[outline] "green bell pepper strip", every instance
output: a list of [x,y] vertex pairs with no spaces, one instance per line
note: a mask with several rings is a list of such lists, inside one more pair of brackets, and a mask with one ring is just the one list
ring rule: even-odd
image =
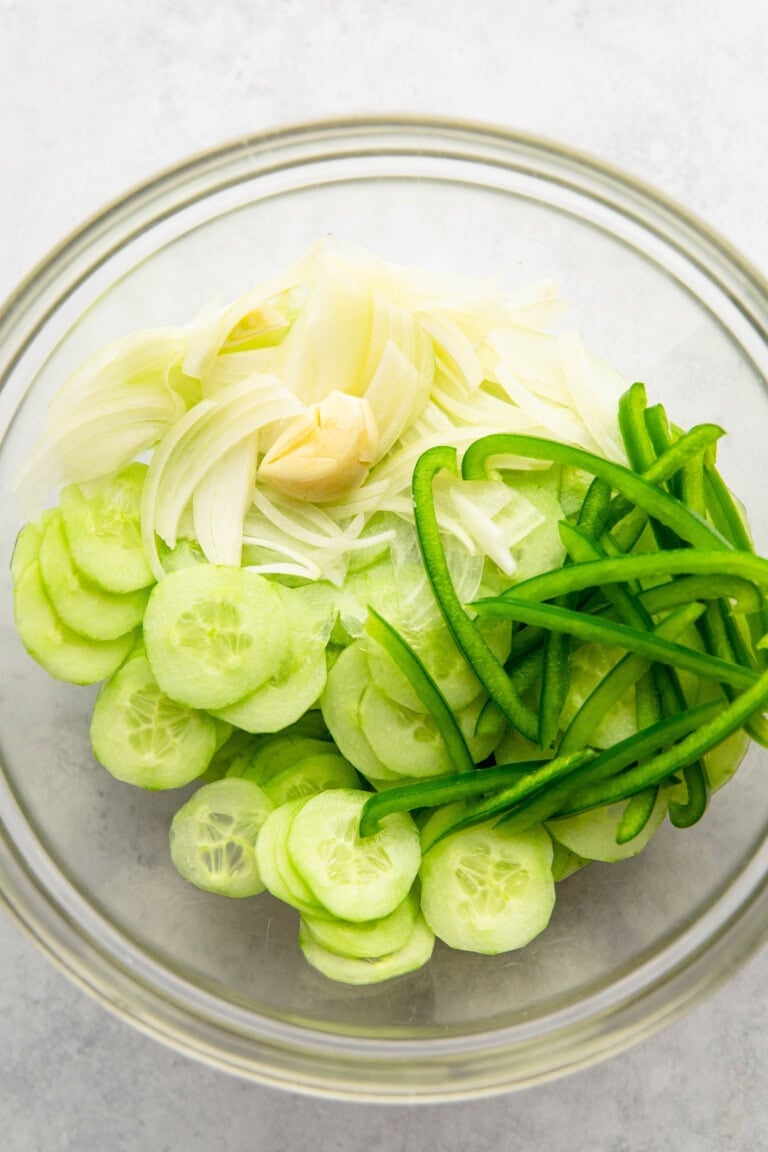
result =
[[542,678],[538,709],[538,741],[541,748],[546,749],[552,746],[559,731],[562,714],[569,688],[571,667],[571,639],[563,633],[551,631],[545,639],[543,649]]
[[[619,424],[622,437],[631,467],[638,473],[646,473],[658,457],[646,421],[647,399],[645,387],[642,383],[634,383],[621,397],[619,403]],[[653,519],[650,526],[659,547],[666,550],[679,544],[675,534],[668,526]],[[676,500],[680,497],[679,486],[669,486]],[[668,442],[664,448],[672,446]]]
[[510,595],[535,601],[548,600],[568,593],[613,583],[624,583],[633,579],[665,578],[677,575],[735,576],[768,589],[768,560],[751,553],[740,551],[706,551],[682,547],[668,552],[639,553],[610,557],[606,559],[575,564],[521,581],[507,592],[502,593],[500,599]]
[[[647,408],[644,414],[645,425],[657,459],[669,451],[679,437],[675,436],[670,427],[666,412],[662,405],[658,404]],[[679,499],[683,499],[681,475],[685,466],[681,469],[667,478],[665,482],[668,490],[673,495]]]
[[[642,474],[642,479],[651,484],[660,485],[672,480],[676,475],[690,460],[702,455],[725,434],[721,427],[709,424],[696,425],[658,455],[654,461]],[[613,496],[604,520],[606,528],[611,528],[631,512],[634,505],[622,495]],[[649,418],[654,409],[649,407],[646,411],[646,424],[649,425]]]
[[[745,642],[728,606],[721,601],[715,601],[710,605],[702,624],[702,630],[707,648],[715,655],[728,660],[733,660],[747,667],[756,668],[757,663],[753,653]],[[745,730],[749,736],[763,747],[768,747],[768,719],[757,713],[745,725]],[[729,700],[733,698],[733,693],[728,685],[722,684],[723,690]]]
[[705,459],[704,470],[704,493],[707,510],[710,516],[717,524],[723,536],[731,541],[736,549],[751,552],[755,550],[750,534],[733,496],[714,463]]
[[641,833],[647,824],[654,810],[658,796],[659,786],[654,786],[634,795],[629,802],[620,820],[616,836],[616,842],[622,845],[629,842]]
[[647,406],[647,396],[645,386],[640,382],[635,382],[620,396],[618,408],[618,423],[625,449],[631,466],[636,473],[643,473],[654,464],[657,456],[645,422],[645,413]]
[[609,554],[622,554],[631,552],[643,534],[649,521],[647,514],[640,508],[635,507],[627,516],[622,518],[616,526],[603,532],[600,538],[600,543]]
[[457,453],[454,448],[439,446],[428,450],[417,460],[412,479],[412,492],[416,530],[427,575],[439,606],[451,634],[478,678],[511,725],[534,743],[538,737],[538,720],[536,714],[524,704],[506,672],[462,606],[452,582],[440,534],[434,506],[433,480],[443,468],[457,475]]
[[[686,709],[686,700],[675,671],[663,665],[656,664],[651,667],[648,677],[643,672],[637,682],[636,693],[637,725],[638,729]],[[698,762],[685,766],[684,773],[687,789],[687,800],[685,804],[674,802],[670,805],[670,820],[677,826],[689,827],[702,817],[707,805],[708,791],[703,765]],[[624,585],[603,586],[602,591],[617,610],[620,620],[629,625],[648,631],[652,630],[652,619],[640,601],[626,590]],[[565,522],[561,527],[561,537],[572,558],[577,561],[598,560],[603,555],[599,547],[584,533]]]
[[[652,622],[649,614],[623,584],[616,584],[601,585],[601,592],[616,611],[623,623],[648,630],[652,627]],[[573,563],[580,563],[607,558],[605,551],[582,529],[562,520],[558,526],[561,539]]]
[[506,455],[513,455],[549,461],[574,467],[590,473],[603,480],[650,516],[674,531],[684,540],[698,548],[730,550],[730,544],[710,525],[692,513],[679,501],[655,487],[626,467],[606,460],[582,449],[543,438],[519,434],[501,433],[483,437],[469,446],[463,458],[462,474],[465,479],[487,479],[487,465],[490,458]]
[[495,816],[511,831],[523,830],[556,816],[573,795],[596,782],[608,779],[643,757],[657,751],[682,735],[686,735],[705,718],[717,715],[723,706],[717,703],[699,706],[676,717],[661,721],[623,741],[578,768],[572,776],[554,782],[545,790],[520,800],[511,799],[505,791],[491,797],[476,809],[463,816],[444,833],[446,835]]
[[[650,667],[650,659],[636,654],[628,654],[619,660],[597,685],[575,714],[558,747],[558,754],[564,754],[588,745],[592,735],[606,715]],[[686,631],[705,610],[703,606],[693,602],[673,612],[655,626],[653,634],[672,641]]]
[[[709,797],[709,790],[702,760],[695,760],[682,768],[687,793],[685,802],[671,801],[669,805],[670,822],[677,827],[689,827],[697,823],[705,813]],[[673,670],[656,665],[654,669],[659,687],[663,714],[673,715],[686,708],[687,701],[678,677]],[[667,673],[667,678],[659,677],[659,673]]]
[[568,815],[618,801],[661,782],[687,764],[702,757],[743,726],[752,714],[764,708],[768,700],[768,671],[764,671],[748,689],[723,708],[719,707],[717,715],[705,722],[678,743],[612,779],[580,789],[569,800],[567,809],[558,815]]
[[591,483],[581,507],[577,520],[578,526],[593,535],[599,535],[603,529],[606,516],[610,507],[611,495],[611,489],[609,484],[596,477]]
[[534,761],[509,764],[442,777],[434,780],[390,788],[374,795],[366,802],[361,815],[359,833],[362,838],[378,831],[380,820],[391,813],[438,806],[500,790],[520,798],[535,794],[552,782],[569,776],[594,759],[595,754],[588,749],[574,754],[545,761]]
[[369,616],[366,625],[367,632],[379,644],[408,679],[416,694],[434,721],[443,740],[450,760],[457,772],[474,770],[475,765],[463,734],[441,691],[418,656],[398,632],[375,609],[368,605]]
[[[703,817],[709,801],[709,786],[702,761],[698,760],[684,766],[683,773],[686,789],[686,799],[684,803],[672,800],[669,805],[669,816],[674,827],[691,827]],[[704,463],[706,452],[691,459],[669,482],[670,491],[685,503],[692,512],[705,519],[707,514],[704,485]],[[664,408],[659,405],[645,413],[646,424],[657,456],[669,450],[677,437],[677,431],[670,428]],[[685,696],[677,675],[666,671],[666,681],[662,671],[658,666],[655,670],[661,692],[663,709],[666,714],[671,714],[686,706]],[[725,650],[719,652],[706,642],[707,631],[706,620],[713,612],[714,606],[711,602],[699,627],[700,635],[704,638],[707,651],[726,658]],[[670,543],[676,547],[681,543],[674,535]],[[709,446],[708,452],[713,452],[713,446]]]
[[677,606],[698,600],[711,601],[723,598],[732,601],[732,610],[738,613],[753,611],[760,607],[762,600],[754,585],[740,577],[712,575],[708,576],[687,576],[641,591],[637,598],[651,616],[671,609]]
[[522,659],[535,651],[540,651],[545,635],[542,629],[526,627],[514,633],[512,637],[509,655],[504,667],[509,671]]
[[687,797],[684,803],[670,801],[669,808],[670,820],[674,827],[682,828],[691,827],[701,819],[707,808],[709,800],[709,788],[705,772],[701,760],[697,760],[683,767],[683,776],[687,791]]
[[[603,781],[615,777],[625,769],[697,729],[703,724],[721,715],[723,707],[721,702],[713,701],[689,709],[675,717],[667,718],[629,737],[600,754],[580,771],[580,786],[596,787]],[[500,821],[512,831],[521,831],[551,818],[566,814],[565,808],[575,791],[573,783],[567,780],[553,786],[544,794],[516,804],[503,814]]]
[[[636,727],[640,729],[661,720],[663,713],[661,687],[669,688],[659,672],[670,673],[657,667],[651,668],[650,662],[637,679],[635,691]],[[649,633],[653,630],[653,621],[634,593],[634,581],[631,585],[619,584],[601,586],[600,591],[615,610],[620,622]],[[561,538],[573,562],[584,562],[606,558],[606,553],[598,543],[578,527],[562,522],[559,526]],[[611,547],[613,554],[621,554],[615,544]]]
[[506,594],[502,597],[483,599],[471,603],[479,614],[537,625],[552,630],[564,632],[586,642],[595,642],[617,647],[646,656],[651,660],[683,669],[705,678],[713,679],[743,688],[752,685],[756,679],[756,673],[752,670],[668,641],[656,636],[625,625],[547,604],[536,603]]
[[[754,546],[747,526],[735,499],[722,478],[714,462],[714,454],[710,452],[704,460],[704,494],[707,510],[712,521],[735,548],[747,552],[754,553]],[[764,600],[759,611],[748,620],[753,646],[756,646],[761,636],[768,632],[768,604]],[[768,655],[757,649],[756,655],[760,668],[765,667]]]

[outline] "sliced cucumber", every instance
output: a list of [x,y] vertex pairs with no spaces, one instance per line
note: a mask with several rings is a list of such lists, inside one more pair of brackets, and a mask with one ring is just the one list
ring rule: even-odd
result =
[[321,713],[318,707],[307,712],[290,726],[291,731],[310,738],[333,742]]
[[277,733],[297,720],[316,703],[326,685],[327,671],[324,647],[319,649],[307,651],[288,667],[282,666],[278,674],[254,692],[226,708],[218,710],[216,714],[239,728],[251,733]]
[[360,700],[359,719],[362,732],[377,756],[389,771],[400,775],[421,778],[442,775],[450,772],[453,767],[443,738],[432,716],[422,710],[414,711],[393,702],[371,682],[365,689]]
[[[592,643],[585,643],[574,650],[571,659],[571,676],[568,693],[562,715],[561,726],[566,729],[581,706],[597,686],[625,654],[623,650],[605,647]],[[601,722],[591,735],[590,744],[596,748],[608,748],[634,734],[636,730],[635,691],[633,686],[625,692],[621,699],[603,717]]]
[[286,618],[290,623],[290,631],[284,659],[275,675],[255,692],[218,713],[237,727],[253,733],[277,733],[297,721],[315,705],[325,686],[327,675],[327,666],[325,652],[335,613],[332,593],[328,585],[314,585],[293,589],[274,585],[280,597]]
[[340,956],[318,944],[304,925],[300,928],[299,943],[306,960],[322,974],[331,980],[352,985],[367,985],[381,982],[416,970],[424,966],[430,959],[434,948],[434,936],[420,915],[407,944],[399,950],[377,958],[362,959]]
[[278,671],[286,653],[288,624],[278,595],[271,584],[262,577],[235,567],[205,564],[182,568],[166,576],[152,589],[144,619],[144,636],[148,658],[159,684],[170,697],[190,707],[221,710],[257,689]]
[[154,581],[142,544],[140,517],[142,491],[147,470],[145,464],[133,463],[114,477],[82,487],[71,485],[63,489],[60,496],[60,505],[66,539],[76,566],[90,579],[110,591],[126,593],[151,585]]
[[[218,747],[202,778],[203,783],[210,783],[223,778],[228,775],[237,776],[237,772],[228,772],[234,762],[240,757],[246,758],[253,743],[253,737],[234,728],[222,745]],[[217,728],[223,723],[212,717]]]
[[129,593],[112,593],[95,584],[77,570],[66,542],[60,515],[54,515],[43,532],[39,554],[41,579],[52,605],[65,624],[87,638],[97,640],[112,640],[132,631],[141,624],[149,595],[148,588]]
[[[482,687],[446,627],[404,632],[404,637],[433,678],[450,708],[456,712],[466,707],[481,693]],[[405,675],[381,646],[368,638],[365,643],[371,678],[378,689],[395,703],[414,711],[423,711],[424,706]],[[502,662],[509,654],[511,627],[506,621],[497,622],[487,618],[477,623],[491,649]]]
[[123,665],[103,688],[96,701],[90,731],[90,737],[95,757],[116,779],[148,789],[163,790],[184,786],[202,774],[207,768],[217,748],[218,735],[217,722],[205,713],[188,709],[176,703],[161,691],[145,658],[137,657]]
[[555,839],[553,845],[554,852],[552,864],[553,879],[558,883],[585,867],[590,861],[569,850]]
[[313,754],[322,755],[329,751],[329,742],[306,736],[294,730],[289,730],[284,732],[253,741],[238,759],[233,761],[228,774],[239,776],[252,780],[263,787],[268,781],[300,760]]
[[197,541],[192,539],[180,538],[172,549],[167,546],[163,540],[158,541],[158,555],[163,569],[167,573],[189,566],[208,563],[205,554]]
[[[506,723],[503,715],[495,703],[490,703],[486,709],[487,698],[483,692],[465,708],[458,713],[456,717],[475,763],[480,763],[492,753],[504,735],[506,728]],[[482,725],[479,725],[481,713],[483,717]]]
[[339,789],[324,792],[305,801],[293,820],[288,836],[287,851],[296,869],[320,904],[337,917],[354,922],[380,918],[389,914],[405,899],[418,872],[421,857],[418,831],[412,819],[403,812],[382,818],[380,832],[363,839],[358,834],[362,809],[370,794],[362,791]]
[[23,571],[14,589],[14,618],[17,631],[28,653],[54,678],[82,685],[95,683],[111,676],[128,655],[134,641],[134,634],[128,634],[112,641],[95,641],[86,639],[68,627],[56,613],[44,590],[37,561],[32,561]]
[[60,514],[58,509],[50,509],[43,512],[39,522],[29,522],[22,527],[16,538],[11,559],[11,574],[14,585],[18,582],[23,572],[31,562],[38,559],[41,541],[45,529],[52,519],[57,518]]
[[264,791],[269,795],[276,807],[295,799],[308,797],[332,788],[344,788],[359,789],[361,785],[360,778],[352,766],[340,755],[331,751],[302,758],[263,783]]
[[488,954],[496,954],[523,947],[547,927],[555,901],[555,892],[551,866],[553,855],[552,841],[540,825],[520,834],[507,832],[504,828],[484,824],[452,835],[434,845],[425,855],[421,871],[422,892],[421,901],[423,916],[436,935],[453,948]]
[[272,895],[305,915],[315,918],[321,918],[328,915],[296,869],[287,851],[287,840],[294,818],[308,800],[301,797],[274,809],[264,824],[257,846],[257,859],[260,873],[266,888]]
[[703,761],[706,776],[710,791],[716,791],[730,780],[735,773],[748,749],[750,741],[746,732],[742,728],[734,733],[710,752],[704,756]]
[[465,801],[456,801],[434,809],[430,812],[421,827],[420,834],[421,851],[424,856],[444,832],[468,814],[469,806]]
[[320,946],[336,955],[361,959],[375,958],[391,953],[406,946],[412,934],[419,909],[418,897],[413,890],[390,915],[380,919],[355,923],[334,919],[321,919],[305,916],[302,922],[307,933]]
[[585,859],[607,862],[616,862],[636,855],[645,847],[664,820],[668,810],[669,792],[661,788],[650,818],[641,832],[631,840],[623,844],[616,843],[616,837],[621,819],[630,801],[625,800],[568,817],[548,821],[546,827],[553,838],[566,848]]
[[33,522],[29,522],[22,527],[16,538],[10,564],[13,583],[16,584],[27,567],[38,558],[42,535],[39,525]]
[[256,859],[256,847],[261,829],[272,809],[272,803],[254,783],[234,779],[225,779],[204,786],[175,814],[170,831],[170,850],[173,863],[183,877],[200,889],[235,898],[245,898],[264,890]]
[[362,775],[380,780],[392,779],[396,775],[389,770],[376,754],[361,729],[359,717],[360,702],[370,679],[366,654],[360,642],[354,642],[343,650],[329,670],[326,687],[321,698],[321,707],[324,720],[335,742],[345,758],[351,762]]

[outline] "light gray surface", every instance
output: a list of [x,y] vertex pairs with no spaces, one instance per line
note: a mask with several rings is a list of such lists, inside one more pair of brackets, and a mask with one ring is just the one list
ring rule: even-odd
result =
[[[710,0],[476,0],[469,5],[431,0],[176,0],[0,0],[0,296],[64,233],[124,188],[192,152],[241,134],[309,117],[360,112],[411,111],[483,119],[541,133],[597,154],[658,185],[699,213],[768,271],[768,201],[763,184],[768,152],[768,9],[757,0],[733,0],[726,9]],[[764,953],[706,1005],[626,1055],[558,1083],[493,1101],[429,1108],[378,1108],[302,1100],[233,1080],[165,1049],[114,1019],[60,976],[10,922],[0,917],[0,1145],[4,1152],[155,1152],[217,1148],[271,1152],[431,1149],[447,1152],[547,1148],[555,1152],[734,1152],[768,1148],[768,1028],[768,953]]]

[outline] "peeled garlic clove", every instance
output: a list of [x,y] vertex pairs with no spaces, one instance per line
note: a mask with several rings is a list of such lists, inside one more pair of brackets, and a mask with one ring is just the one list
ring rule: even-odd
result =
[[266,454],[259,469],[259,479],[296,498],[319,502],[333,500],[363,483],[373,462],[378,458],[379,430],[368,400],[332,390],[323,400],[308,406],[306,410],[293,419]]

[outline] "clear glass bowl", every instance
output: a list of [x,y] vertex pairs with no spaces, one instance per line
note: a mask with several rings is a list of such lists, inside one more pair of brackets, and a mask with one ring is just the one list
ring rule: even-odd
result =
[[[550,929],[524,951],[490,958],[438,949],[425,971],[366,990],[331,984],[305,964],[296,945],[296,916],[266,896],[240,903],[209,896],[182,883],[168,862],[167,827],[180,795],[149,795],[117,783],[93,762],[86,737],[92,692],[54,682],[25,655],[12,629],[8,574],[0,586],[0,887],[5,904],[62,969],[125,1018],[178,1048],[250,1078],[303,1091],[366,1099],[451,1099],[523,1086],[597,1060],[649,1034],[712,990],[764,937],[768,923],[768,798],[765,753],[755,748],[699,826],[684,833],[665,826],[642,856],[618,866],[594,865],[563,883]],[[642,378],[681,423],[716,420],[731,432],[720,453],[725,475],[747,506],[760,548],[768,546],[768,471],[765,467],[768,289],[752,268],[688,214],[623,175],[555,145],[491,128],[408,121],[338,121],[245,139],[169,171],[113,205],[67,240],[25,282],[0,314],[0,554],[5,568],[20,521],[9,492],[13,471],[40,431],[47,400],[70,369],[111,338],[142,327],[184,323],[213,300],[228,300],[287,263],[324,233],[372,247],[394,260],[486,276],[508,269],[521,284],[543,278],[557,280],[589,345],[633,378]]]

